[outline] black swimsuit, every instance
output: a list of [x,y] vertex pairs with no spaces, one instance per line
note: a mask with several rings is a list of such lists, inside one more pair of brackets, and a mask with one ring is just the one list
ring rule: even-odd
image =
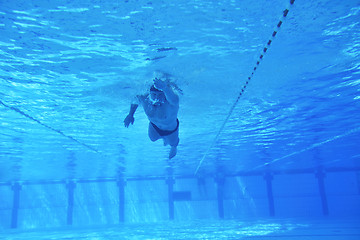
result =
[[175,129],[171,131],[165,130],[163,130],[157,127],[154,123],[150,122],[152,126],[153,126],[160,136],[167,136],[177,131],[179,127],[179,121],[177,118],[177,125]]

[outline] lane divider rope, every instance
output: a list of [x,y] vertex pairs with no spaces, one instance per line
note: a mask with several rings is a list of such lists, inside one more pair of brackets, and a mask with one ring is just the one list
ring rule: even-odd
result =
[[352,134],[360,131],[360,127],[356,127],[344,133],[333,137],[328,139],[321,142],[315,143],[305,148],[298,151],[293,152],[284,156],[277,158],[271,161],[253,168],[252,170],[254,170],[262,167],[268,165],[272,164],[279,161],[293,156],[301,153],[306,152],[315,148],[319,147],[323,145],[334,141],[338,139],[346,137]]
[[87,148],[94,152],[99,153],[99,151],[93,147],[78,140],[71,136],[64,134],[63,132],[48,125],[43,123],[37,119],[29,115],[17,108],[6,104],[0,100],[0,104],[9,109],[14,111],[39,124],[51,130],[52,131],[57,133],[69,139],[74,142]]
[[289,4],[286,9],[285,9],[270,38],[263,49],[261,54],[257,60],[257,61],[252,71],[244,85],[240,91],[238,96],[236,100],[230,109],[230,110],[222,124],[218,132],[200,161],[196,169],[194,174],[197,175],[198,172],[209,152],[215,144],[219,136],[223,130],[233,111],[240,99],[247,87],[249,83],[252,79],[255,73],[255,72],[263,59],[264,56],[267,52],[278,32],[290,10],[291,6],[294,4],[295,0],[290,0]]

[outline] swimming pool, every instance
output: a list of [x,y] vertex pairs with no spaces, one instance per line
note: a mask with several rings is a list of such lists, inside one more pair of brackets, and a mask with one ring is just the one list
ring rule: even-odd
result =
[[[84,233],[97,232],[87,239],[112,239],[105,236],[123,237],[131,233],[146,230],[146,235],[136,234],[132,238],[166,239],[209,238],[281,237],[292,239],[299,236],[357,238],[360,232],[356,226],[360,219],[360,149],[359,100],[360,58],[359,1],[291,1],[285,0],[263,1],[123,1],[13,1],[7,0],[0,3],[0,225],[6,239],[20,239],[27,235],[38,238],[47,234],[59,239],[65,235],[75,239]],[[136,95],[148,92],[154,78],[169,79],[180,99],[179,114],[179,145],[176,157],[168,161],[169,146],[164,146],[161,141],[151,142],[148,136],[149,121],[141,107],[136,111],[134,124],[125,129],[123,122]],[[341,226],[337,233],[322,233],[333,226]],[[121,226],[126,230],[116,231]]]

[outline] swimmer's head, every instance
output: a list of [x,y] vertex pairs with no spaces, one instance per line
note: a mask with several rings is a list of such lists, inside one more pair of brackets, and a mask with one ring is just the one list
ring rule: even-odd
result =
[[158,89],[153,85],[152,85],[150,89],[150,93],[153,92],[162,92],[162,91]]
[[153,105],[159,105],[165,102],[166,98],[164,92],[158,89],[153,85],[150,89],[149,99]]

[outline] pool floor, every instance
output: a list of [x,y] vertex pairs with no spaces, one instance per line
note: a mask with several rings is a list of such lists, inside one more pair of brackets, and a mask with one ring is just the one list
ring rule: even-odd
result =
[[53,239],[62,240],[76,239],[87,240],[103,240],[128,239],[270,239],[309,240],[360,240],[360,219],[319,219],[315,220],[293,219],[265,219],[248,221],[240,220],[204,220],[181,222],[176,221],[155,223],[145,223],[141,224],[129,223],[108,226],[74,227],[58,228],[54,229],[10,230],[5,230],[0,233],[0,239],[7,240],[49,240]]

